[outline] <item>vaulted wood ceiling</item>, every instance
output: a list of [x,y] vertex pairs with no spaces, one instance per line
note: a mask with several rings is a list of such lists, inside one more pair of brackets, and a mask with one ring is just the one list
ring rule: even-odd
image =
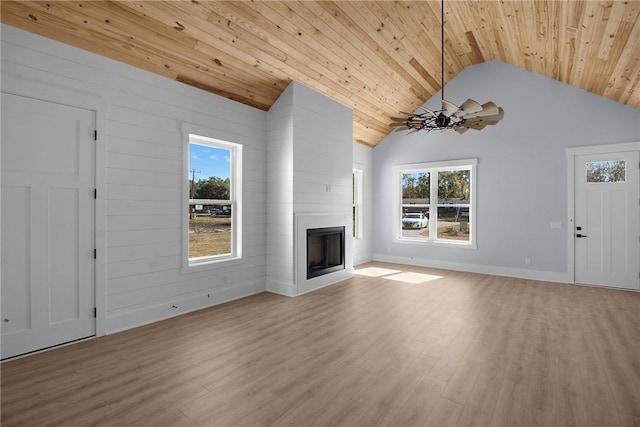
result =
[[[211,1],[1,1],[1,22],[171,78],[264,110],[269,108],[291,80],[297,80],[354,110],[354,140],[373,147],[391,131],[389,116],[398,116],[400,111],[413,111],[441,88],[441,7],[439,1]],[[640,109],[640,1],[446,1],[445,5],[446,33],[446,82],[467,66],[491,60],[500,60],[587,90]]]

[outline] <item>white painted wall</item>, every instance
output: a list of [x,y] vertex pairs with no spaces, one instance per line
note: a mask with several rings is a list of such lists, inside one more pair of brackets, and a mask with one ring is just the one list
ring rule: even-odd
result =
[[[98,256],[96,267],[97,274],[98,334],[117,331],[265,290],[266,246],[265,218],[266,192],[266,113],[229,100],[117,62],[7,26],[2,24],[2,91],[98,110],[99,139],[97,149],[98,216],[96,237]],[[244,174],[243,260],[218,264],[209,270],[188,274],[182,273],[182,204],[183,178],[181,125],[184,121],[211,129],[214,137],[243,144]]]
[[362,219],[362,235],[358,238],[353,240],[353,260],[354,266],[373,260],[373,220],[374,216],[373,207],[373,155],[374,149],[354,142],[353,147],[353,167],[362,170],[363,174],[362,178],[363,182]]
[[[350,215],[351,207],[351,191],[353,116],[350,109],[294,81],[288,87],[268,112],[267,165],[267,290],[290,296],[298,295],[294,265],[294,214],[307,213],[336,213]],[[347,268],[352,264],[347,249]]]
[[[374,258],[405,263],[560,281],[567,281],[567,177],[565,149],[570,147],[636,141],[640,140],[640,110],[620,104],[588,92],[498,61],[494,61],[467,68],[445,87],[445,98],[459,105],[469,97],[481,102],[492,101],[504,108],[506,116],[498,125],[460,135],[456,133],[392,133],[374,149]],[[392,165],[438,161],[478,157],[477,249],[447,248],[392,242],[392,218],[396,203],[392,196]],[[424,104],[430,108],[439,108],[440,93]],[[562,230],[550,229],[550,222],[562,222]],[[525,258],[531,259],[531,265],[525,265]]]

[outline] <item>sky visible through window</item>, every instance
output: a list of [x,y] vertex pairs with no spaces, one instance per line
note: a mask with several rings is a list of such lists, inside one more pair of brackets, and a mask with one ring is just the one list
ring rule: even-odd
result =
[[191,143],[189,145],[189,179],[193,179],[193,171],[195,171],[195,181],[203,180],[207,180],[211,177],[218,177],[224,180],[230,177],[230,150]]

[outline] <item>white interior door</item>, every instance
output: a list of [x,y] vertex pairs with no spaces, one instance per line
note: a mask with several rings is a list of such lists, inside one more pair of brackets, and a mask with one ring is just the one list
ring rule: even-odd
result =
[[640,290],[640,220],[639,155],[637,151],[577,155],[574,159],[575,187],[575,213],[574,234],[575,256],[575,282],[580,283]]
[[94,141],[95,113],[88,110],[2,93],[1,163],[2,205],[1,231],[2,359],[95,335],[95,276],[94,271],[95,223],[95,145]]

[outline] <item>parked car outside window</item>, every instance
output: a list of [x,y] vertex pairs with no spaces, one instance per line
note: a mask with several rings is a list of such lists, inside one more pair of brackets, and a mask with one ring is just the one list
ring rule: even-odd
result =
[[409,228],[416,228],[420,229],[428,227],[428,220],[423,213],[407,213],[402,220],[402,227],[406,229]]

